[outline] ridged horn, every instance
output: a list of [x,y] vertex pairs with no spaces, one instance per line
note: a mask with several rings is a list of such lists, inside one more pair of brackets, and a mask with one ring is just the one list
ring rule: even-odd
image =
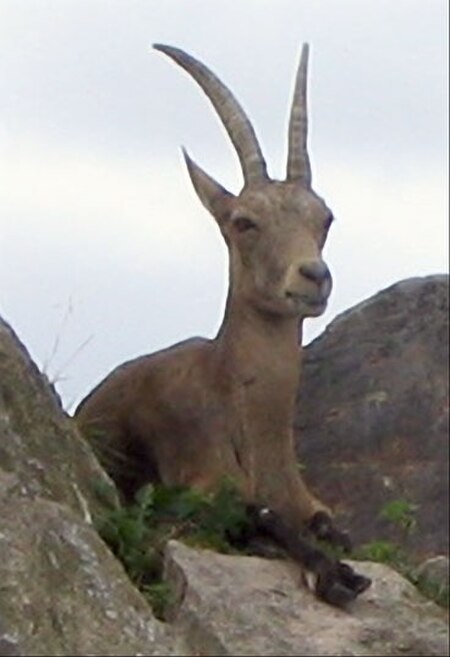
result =
[[302,186],[311,187],[311,170],[309,158],[307,150],[307,132],[308,128],[307,107],[307,75],[309,48],[308,44],[304,44],[302,48],[301,56],[296,78],[289,125],[287,175],[287,180],[298,181]]
[[257,182],[267,179],[267,170],[265,161],[253,128],[246,114],[231,92],[206,66],[180,49],[160,44],[154,44],[153,47],[167,55],[190,74],[203,90],[218,114],[237,152],[242,169],[245,183]]

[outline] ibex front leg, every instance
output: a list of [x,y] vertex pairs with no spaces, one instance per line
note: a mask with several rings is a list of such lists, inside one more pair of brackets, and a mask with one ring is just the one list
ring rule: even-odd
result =
[[255,523],[255,529],[269,535],[285,548],[290,555],[307,571],[315,576],[314,588],[317,596],[330,604],[341,607],[345,606],[371,585],[370,579],[355,572],[349,565],[329,557],[320,550],[313,546],[300,534],[287,525],[277,513],[264,507],[250,509]]
[[[339,548],[348,554],[352,548],[352,544],[348,533],[339,529],[335,526],[330,512],[327,507],[312,496],[300,475],[296,473],[292,475],[291,483],[293,480],[292,491],[295,496],[296,504],[307,529],[318,539],[328,542],[331,546]],[[291,455],[292,462],[295,462],[295,453]],[[298,512],[294,510],[296,517]]]
[[[318,539],[326,542],[349,553],[352,548],[351,541],[348,533],[337,528],[334,524],[331,512],[325,504],[314,496],[309,490],[299,472],[295,452],[293,448],[293,435],[278,441],[276,452],[271,446],[275,441],[266,445],[258,444],[258,481],[259,487],[255,498],[256,504],[261,507],[266,506],[279,515],[288,526],[305,528]],[[270,470],[266,466],[270,463]]]
[[351,552],[352,546],[350,538],[347,532],[339,530],[335,527],[331,517],[326,511],[317,511],[311,518],[307,525],[308,530],[318,539],[326,541],[331,545],[335,547],[341,548],[347,553]]

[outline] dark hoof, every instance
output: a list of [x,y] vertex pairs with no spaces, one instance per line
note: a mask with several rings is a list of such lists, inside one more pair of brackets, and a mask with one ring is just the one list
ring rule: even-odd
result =
[[340,562],[337,563],[338,575],[340,582],[344,584],[348,588],[356,592],[357,596],[369,588],[372,582],[370,578],[364,576],[357,573],[347,564]]
[[344,607],[354,600],[358,594],[354,591],[348,588],[338,581],[329,581],[326,577],[323,581],[319,575],[316,587],[316,593],[319,598],[334,606],[340,607]]
[[372,585],[372,580],[364,576],[355,574],[354,577],[353,590],[355,590],[358,595],[362,593],[368,589]]
[[342,549],[347,553],[351,552],[352,548],[352,544],[348,533],[339,530],[334,527],[332,520],[328,514],[322,511],[315,513],[308,523],[308,530],[320,540],[323,540],[334,546]]
[[351,567],[341,562],[336,562],[330,567],[325,569],[318,574],[315,591],[318,597],[323,600],[334,606],[344,607],[355,599],[371,585],[371,580],[364,576],[355,573]]

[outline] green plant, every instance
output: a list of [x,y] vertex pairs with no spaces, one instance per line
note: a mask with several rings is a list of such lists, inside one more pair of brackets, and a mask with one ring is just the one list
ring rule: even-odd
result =
[[174,601],[174,594],[169,584],[165,581],[155,580],[152,584],[141,585],[140,589],[146,599],[147,599],[151,606],[155,616],[161,620],[164,620],[168,609]]
[[170,538],[180,538],[193,545],[207,547],[226,552],[236,552],[240,539],[248,529],[249,522],[245,506],[232,482],[225,479],[215,494],[205,495],[194,489],[177,486],[171,487],[147,485],[138,491],[133,504],[114,508],[105,513],[97,525],[99,533],[115,554],[122,562],[129,576],[150,602],[156,615],[163,619],[165,611],[172,598],[168,584],[162,580],[164,546]]
[[[394,568],[416,586],[424,595],[443,607],[449,608],[449,590],[447,584],[442,584],[424,576],[418,576],[416,568],[402,548],[395,542],[383,540],[368,542],[353,553],[353,558],[361,560],[369,560],[387,564]],[[417,529],[417,522],[414,515],[419,506],[402,499],[395,499],[384,505],[379,515],[399,527],[408,535]]]
[[380,540],[367,543],[361,546],[352,556],[357,559],[364,560],[369,560],[394,566],[398,566],[405,559],[405,555],[398,545],[390,541]]
[[415,517],[415,513],[419,507],[403,499],[395,499],[385,504],[380,513],[380,517],[381,517],[395,524],[400,527],[408,533],[413,532],[417,526],[417,521]]

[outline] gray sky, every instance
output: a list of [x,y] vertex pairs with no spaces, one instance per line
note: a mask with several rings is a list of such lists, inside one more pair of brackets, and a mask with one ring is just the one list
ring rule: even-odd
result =
[[215,114],[194,81],[149,45],[156,41],[181,47],[205,62],[232,89],[252,119],[273,176],[284,176],[287,113],[301,44],[307,40],[311,46],[309,85],[310,144],[315,190],[324,197],[338,219],[331,230],[325,254],[334,276],[334,290],[328,311],[322,318],[306,322],[306,341],[319,334],[337,313],[404,277],[448,271],[447,116],[447,0],[425,0],[183,0],[0,0],[0,313],[10,322],[39,364],[55,382],[67,408],[77,401],[114,366],[136,355],[147,353],[194,334],[212,337],[219,328],[226,290],[226,251],[216,227],[195,196],[182,162],[179,146],[184,145],[200,165],[235,193],[242,184],[236,156]]

